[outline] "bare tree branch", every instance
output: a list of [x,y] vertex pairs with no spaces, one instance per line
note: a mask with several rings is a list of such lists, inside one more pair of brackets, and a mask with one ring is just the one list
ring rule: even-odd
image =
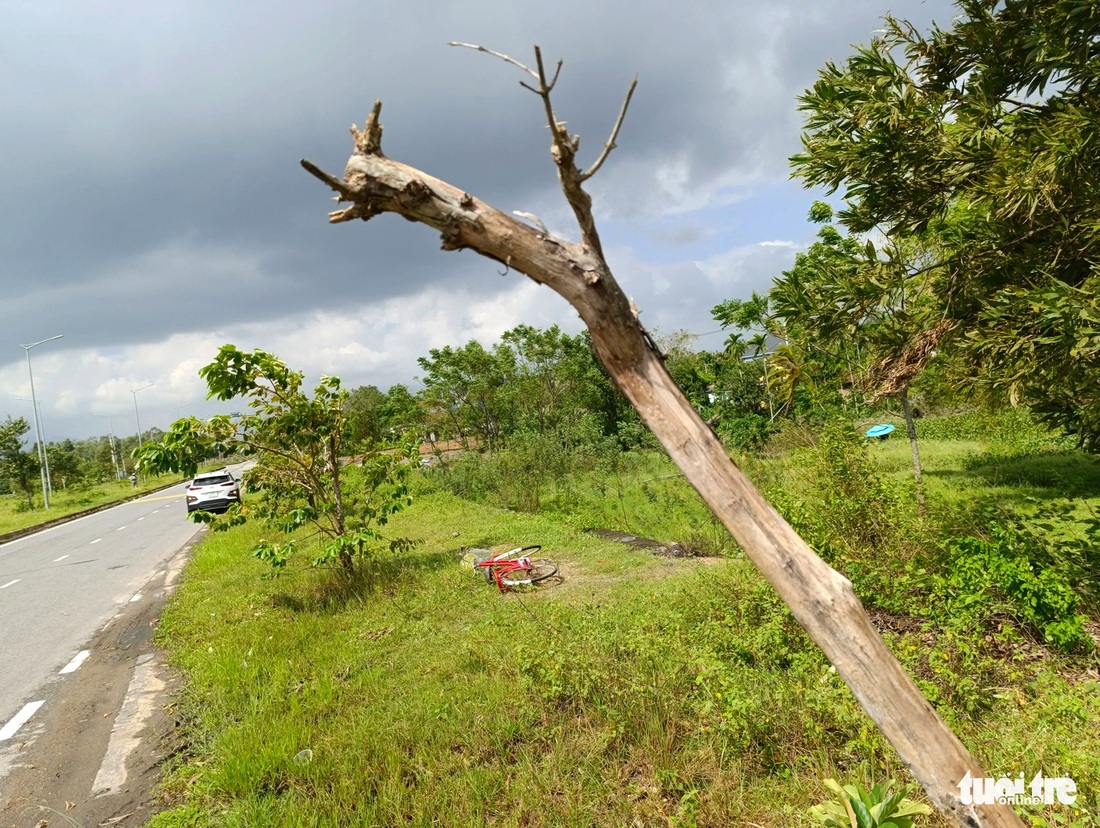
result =
[[306,170],[333,189],[339,194],[334,200],[339,201],[354,201],[354,192],[345,186],[343,181],[328,173],[322,170],[312,163],[304,159],[300,162]]
[[631,99],[638,82],[637,75],[631,83],[610,136],[601,154],[590,168],[581,175],[580,179],[582,183],[592,177],[600,168],[613,149],[617,148],[616,140],[624,119]]
[[355,143],[356,151],[365,155],[372,155],[381,154],[381,141],[383,128],[379,120],[382,103],[381,100],[376,100],[361,132],[353,123],[351,130]]
[[536,80],[541,80],[538,74],[533,70],[524,64],[503,53],[492,50],[480,45],[456,41],[452,41],[447,44],[454,47],[461,47],[473,49],[477,51],[489,54],[498,58],[519,68],[530,75]]

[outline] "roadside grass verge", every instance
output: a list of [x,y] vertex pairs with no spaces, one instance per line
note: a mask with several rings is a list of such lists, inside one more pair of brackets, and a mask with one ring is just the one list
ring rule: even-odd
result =
[[[165,810],[152,826],[553,825],[707,826],[808,824],[806,809],[828,796],[821,780],[834,777],[867,785],[906,773],[842,683],[752,567],[739,556],[669,560],[585,534],[557,516],[513,513],[430,491],[393,519],[390,532],[422,542],[400,558],[383,557],[352,584],[337,573],[310,570],[297,558],[279,579],[263,579],[264,566],[247,556],[260,531],[248,526],[208,536],[199,546],[158,628],[157,638],[188,682],[178,705],[186,744],[164,784]],[[917,624],[887,629],[887,641],[990,770],[1073,776],[1087,808],[1100,806],[1100,697],[1089,656],[1056,656],[1030,644],[997,659],[965,636],[954,640]],[[562,567],[562,579],[547,586],[503,595],[457,563],[461,547],[539,543]],[[957,686],[966,679],[980,683],[986,703],[971,711]]]
[[36,509],[27,511],[25,498],[20,495],[6,495],[0,498],[0,535],[27,528],[94,507],[116,502],[121,502],[135,495],[155,490],[178,481],[182,483],[184,479],[172,474],[147,478],[135,489],[129,480],[113,481],[87,486],[74,486],[53,491],[50,497],[52,507],[47,511],[42,508],[41,493],[35,498]]

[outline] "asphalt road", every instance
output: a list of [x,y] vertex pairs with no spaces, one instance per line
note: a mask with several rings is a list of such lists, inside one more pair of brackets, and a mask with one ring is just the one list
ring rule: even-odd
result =
[[28,702],[47,697],[46,688],[81,651],[85,644],[118,613],[136,598],[138,591],[201,527],[186,519],[185,484],[180,485],[0,546],[0,728],[18,714]]

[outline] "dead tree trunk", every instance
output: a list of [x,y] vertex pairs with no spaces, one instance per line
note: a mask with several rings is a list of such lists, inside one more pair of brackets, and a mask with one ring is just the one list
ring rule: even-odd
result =
[[362,132],[353,126],[355,148],[341,181],[305,160],[301,164],[351,205],[329,215],[332,223],[371,218],[388,211],[439,230],[444,250],[472,249],[549,287],[569,301],[587,325],[599,356],[615,381],[685,475],[827,656],[941,812],[962,826],[1023,826],[1009,807],[998,805],[963,805],[957,785],[969,771],[973,778],[986,775],[927,701],[875,631],[849,581],[818,557],[761,495],[729,457],[720,441],[699,417],[670,376],[657,349],[606,264],[591,210],[591,200],[581,185],[598,170],[613,148],[634,87],[633,83],[608,141],[594,164],[584,172],[575,163],[580,138],[569,134],[552,109],[550,95],[562,63],[549,79],[536,46],[536,71],[503,54],[490,53],[524,70],[536,83],[523,85],[542,97],[552,138],[551,149],[563,191],[580,225],[581,243],[571,243],[519,221],[462,190],[381,154],[380,102],[376,102]]

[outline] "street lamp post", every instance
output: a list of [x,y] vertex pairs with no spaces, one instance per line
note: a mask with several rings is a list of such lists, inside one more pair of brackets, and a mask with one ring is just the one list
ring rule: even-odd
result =
[[105,418],[109,420],[109,441],[112,463],[116,472],[116,480],[121,480],[122,474],[118,462],[115,445],[115,440],[113,432],[113,416],[109,415],[94,414],[94,416]]
[[[44,454],[44,444],[39,438],[36,442],[36,453],[40,467],[40,475],[44,470],[46,473],[46,491],[52,495],[52,482],[49,475]],[[36,425],[36,435],[39,425],[44,430],[43,422],[41,414],[41,403],[34,399],[17,397],[16,399],[26,402],[31,402],[34,409],[34,415],[32,415],[32,420]],[[46,508],[49,508],[47,503]]]
[[33,371],[31,365],[31,349],[41,344],[63,338],[62,334],[30,344],[20,345],[26,352],[31,392],[32,396],[31,400],[39,452],[41,481],[43,494],[44,507],[47,511],[50,507],[49,500],[49,494],[51,487],[49,478],[48,459],[42,437],[42,429],[38,409],[33,380]]
[[[135,413],[135,417],[137,425],[137,446],[139,449],[141,445],[142,433],[140,423],[140,418],[138,410],[137,397],[137,392],[146,388],[151,387],[156,383],[150,383],[133,390],[132,388],[131,393],[133,394]],[[135,466],[134,471],[134,475],[138,474]]]

